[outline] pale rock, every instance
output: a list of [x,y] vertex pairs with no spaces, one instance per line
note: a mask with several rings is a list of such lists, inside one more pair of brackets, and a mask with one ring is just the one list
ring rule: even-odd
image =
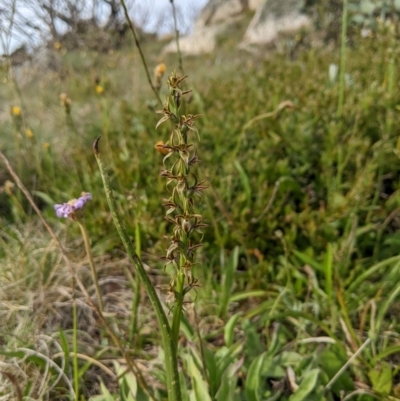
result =
[[304,5],[304,0],[264,0],[264,2],[260,5],[248,27],[240,47],[245,48],[249,45],[258,44],[268,44],[275,41],[280,33],[295,32],[302,28],[311,25],[311,19],[300,11]]

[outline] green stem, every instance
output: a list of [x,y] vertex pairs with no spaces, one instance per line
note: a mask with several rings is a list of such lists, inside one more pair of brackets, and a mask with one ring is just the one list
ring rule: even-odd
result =
[[177,49],[178,61],[179,65],[179,69],[182,75],[186,75],[184,73],[182,58],[179,41],[179,35],[180,35],[177,23],[176,10],[174,2],[174,0],[170,0],[171,5],[172,7],[172,11],[174,23],[175,38]]
[[[137,330],[138,313],[138,309],[140,301],[141,284],[140,280],[138,276],[135,277],[134,298],[132,308],[132,318],[131,331],[129,337],[129,342],[132,346],[133,339]],[[135,238],[136,252],[140,259],[141,256],[141,248],[140,233],[140,229],[138,219],[136,219],[135,230]]]
[[178,344],[180,324],[181,320],[183,303],[184,299],[184,289],[185,275],[181,270],[176,276],[176,280],[174,310],[172,326],[172,337],[175,344]]
[[345,78],[346,54],[346,40],[347,30],[348,8],[348,0],[343,0],[342,26],[341,35],[340,63],[339,89],[338,108],[337,113],[339,118],[342,116],[344,100]]
[[159,94],[157,90],[154,86],[152,82],[147,64],[146,60],[144,55],[140,44],[135,30],[131,20],[129,16],[125,1],[121,0],[121,4],[123,8],[126,20],[131,31],[134,37],[135,44],[139,52],[146,75],[147,79],[147,80],[151,88],[160,104],[162,104],[162,101]]
[[93,147],[94,152],[102,178],[106,196],[112,214],[113,220],[127,253],[129,258],[141,280],[146,290],[152,305],[155,311],[162,338],[162,344],[165,354],[166,374],[168,397],[168,401],[182,401],[179,380],[179,376],[177,359],[176,346],[173,340],[171,329],[166,315],[153,285],[148,276],[140,259],[134,249],[129,236],[120,217],[110,184],[110,180],[103,163],[98,148],[100,137],[95,140]]
[[77,331],[77,309],[76,300],[74,297],[73,306],[73,360],[74,382],[74,388],[76,400],[79,400],[79,379],[78,360]]
[[91,267],[92,276],[98,300],[98,303],[100,312],[102,312],[104,308],[102,297],[98,281],[98,278],[96,268],[94,262],[90,244],[89,236],[85,225],[83,221],[84,220],[78,219],[77,221],[81,231],[84,240],[85,248],[89,259],[90,269]]

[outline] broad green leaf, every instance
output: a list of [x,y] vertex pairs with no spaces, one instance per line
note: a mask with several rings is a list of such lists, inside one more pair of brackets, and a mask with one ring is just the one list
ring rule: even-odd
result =
[[235,363],[230,365],[227,370],[223,374],[221,379],[221,383],[215,398],[218,401],[222,401],[233,400],[234,398],[235,391],[237,387],[237,381],[238,377],[237,374],[244,362],[244,358],[242,358]]
[[136,378],[131,371],[126,372],[121,378],[121,375],[126,371],[117,361],[113,361],[116,373],[120,377],[119,382],[121,398],[124,401],[136,401],[137,389],[137,382]]
[[301,401],[305,400],[308,395],[314,390],[317,384],[318,380],[319,373],[319,369],[312,369],[304,374],[304,376],[296,392],[289,397],[289,401]]
[[262,376],[266,377],[267,378],[276,378],[274,379],[282,378],[286,376],[286,373],[282,366],[270,355],[267,352],[267,356],[264,360],[264,361],[261,372]]
[[273,358],[275,364],[278,364],[283,366],[284,367],[292,366],[293,367],[297,365],[303,358],[304,357],[300,354],[296,352],[290,351],[285,351]]
[[[347,360],[346,353],[337,346],[331,346],[328,350],[328,348],[321,352],[321,353],[318,357],[318,364],[321,369],[327,376],[329,380],[333,378],[338,371],[340,370]],[[333,392],[337,395],[339,395],[341,391],[350,391],[354,390],[354,384],[347,370],[339,376],[333,384],[331,388]]]
[[191,355],[187,354],[185,357],[187,364],[188,373],[192,380],[196,401],[211,401],[211,397],[210,397],[207,384],[204,380]]
[[371,370],[368,375],[371,381],[373,389],[376,392],[380,395],[384,397],[390,394],[392,387],[393,382],[392,371],[391,367],[387,362],[383,362],[378,366]]
[[267,357],[267,352],[265,352],[260,355],[254,359],[249,368],[246,380],[245,389],[247,401],[261,401],[260,393],[262,392],[261,385],[261,375],[265,360]]
[[261,354],[265,350],[265,346],[262,342],[259,333],[253,323],[249,320],[243,320],[242,323],[242,328],[245,334],[246,353],[249,359],[251,360]]
[[207,369],[210,387],[210,393],[213,397],[214,396],[218,389],[218,387],[221,377],[222,372],[218,372],[217,364],[215,356],[216,355],[212,352],[204,345],[203,347],[204,353],[204,357]]
[[236,358],[238,356],[242,353],[243,349],[243,345],[241,342],[237,342],[227,349],[228,348],[224,347],[225,351],[225,352],[221,358],[217,360],[217,367],[219,376],[219,378],[222,374],[227,368]]

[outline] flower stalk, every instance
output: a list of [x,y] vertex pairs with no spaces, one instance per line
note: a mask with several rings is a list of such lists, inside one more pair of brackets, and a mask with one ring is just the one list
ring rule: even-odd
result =
[[83,216],[83,208],[87,201],[92,200],[92,194],[83,192],[78,199],[73,199],[66,203],[62,204],[56,204],[54,207],[57,217],[62,218],[70,218],[78,223],[84,241],[86,252],[88,256],[93,280],[98,301],[99,310],[102,312],[104,308],[100,289],[99,285],[97,272],[95,266],[91,249],[89,235],[84,222],[82,218]]
[[123,223],[117,208],[111,187],[109,177],[102,160],[99,150],[99,144],[100,136],[95,141],[93,146],[94,152],[102,178],[106,196],[112,215],[113,220],[128,256],[143,284],[152,305],[155,311],[158,323],[161,333],[162,345],[165,355],[167,389],[169,401],[182,401],[179,380],[179,375],[177,359],[177,347],[173,340],[170,324],[153,285],[145,270],[143,265],[138,255],[135,251],[128,233]]
[[166,262],[165,266],[171,264],[175,271],[170,283],[170,297],[174,303],[174,311],[172,325],[173,342],[178,343],[179,331],[182,312],[185,301],[185,295],[192,289],[198,286],[197,280],[192,273],[192,267],[196,265],[195,250],[201,246],[202,234],[201,229],[206,226],[201,215],[195,212],[195,197],[202,197],[202,192],[206,187],[192,171],[193,166],[200,162],[195,145],[189,142],[191,139],[189,134],[194,133],[200,138],[194,123],[201,115],[185,115],[180,112],[184,97],[192,91],[182,91],[181,84],[188,77],[184,76],[180,77],[174,73],[168,78],[169,96],[165,102],[163,110],[159,111],[163,116],[156,126],[170,119],[173,127],[168,142],[161,147],[168,151],[163,160],[164,168],[161,172],[161,176],[166,178],[170,196],[162,204],[167,208],[165,219],[172,224],[172,234],[168,237],[170,245],[164,258]]

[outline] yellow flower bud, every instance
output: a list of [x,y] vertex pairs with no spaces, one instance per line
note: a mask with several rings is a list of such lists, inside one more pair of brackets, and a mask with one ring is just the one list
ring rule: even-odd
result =
[[20,116],[21,114],[21,108],[17,106],[13,106],[11,110],[12,114],[12,115],[16,116]]
[[97,94],[100,95],[104,92],[104,88],[100,85],[97,85],[95,89]]
[[34,135],[31,129],[29,127],[25,132],[27,137],[32,139],[34,136]]
[[166,70],[166,65],[163,63],[161,63],[157,65],[154,70],[154,74],[156,78],[161,78],[164,74]]
[[171,150],[163,147],[165,145],[163,141],[158,141],[154,146],[157,151],[161,154],[163,155],[167,155]]

